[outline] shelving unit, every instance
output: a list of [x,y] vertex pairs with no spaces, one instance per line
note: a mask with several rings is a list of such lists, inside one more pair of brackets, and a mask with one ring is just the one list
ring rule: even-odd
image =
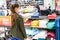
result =
[[[56,30],[56,28],[51,29],[43,28],[35,27],[31,27],[29,26],[29,28],[36,28],[46,30]],[[27,27],[28,27],[28,26],[24,26]]]
[[[29,27],[30,28],[36,28],[41,30],[50,31],[54,31],[55,32],[56,28],[51,29],[43,28],[38,27],[26,26],[25,24],[25,28]],[[43,19],[49,20],[47,16],[39,16],[39,18],[29,18],[27,19],[34,20],[45,20]],[[57,33],[55,33],[55,34],[56,34]],[[34,37],[34,36],[33,35],[33,37]]]
[[9,26],[11,23],[11,16],[0,16],[0,27],[1,29],[0,30],[2,30],[0,33],[0,37],[5,37],[6,35],[10,35],[8,33],[10,30],[11,26]]
[[37,20],[42,19],[48,19],[47,16],[39,16],[39,18],[27,18],[32,20],[35,19],[39,19]]

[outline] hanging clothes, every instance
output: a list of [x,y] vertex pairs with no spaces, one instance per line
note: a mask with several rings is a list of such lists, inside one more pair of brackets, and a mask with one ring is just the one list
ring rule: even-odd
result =
[[5,14],[3,10],[1,8],[0,10],[0,16],[5,16]]

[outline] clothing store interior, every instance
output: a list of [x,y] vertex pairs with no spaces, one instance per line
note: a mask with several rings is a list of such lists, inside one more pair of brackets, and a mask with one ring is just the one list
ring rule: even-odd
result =
[[60,6],[60,0],[0,0],[0,40],[60,40],[60,8],[59,10]]

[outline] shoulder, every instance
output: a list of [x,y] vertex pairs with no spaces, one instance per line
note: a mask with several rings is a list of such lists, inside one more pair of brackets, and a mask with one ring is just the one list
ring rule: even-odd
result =
[[12,17],[10,18],[16,19],[16,15],[14,14],[12,14],[8,15]]
[[20,18],[22,19],[23,18],[20,14],[19,17]]
[[10,14],[9,16],[14,16],[14,14]]

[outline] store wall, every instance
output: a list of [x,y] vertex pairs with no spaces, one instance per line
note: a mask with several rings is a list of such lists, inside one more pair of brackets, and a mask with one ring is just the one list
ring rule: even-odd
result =
[[60,0],[56,1],[57,5],[56,6],[56,10],[60,11]]
[[44,0],[44,6],[47,8],[49,8],[50,5],[52,10],[55,9],[55,0]]

